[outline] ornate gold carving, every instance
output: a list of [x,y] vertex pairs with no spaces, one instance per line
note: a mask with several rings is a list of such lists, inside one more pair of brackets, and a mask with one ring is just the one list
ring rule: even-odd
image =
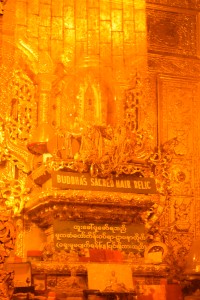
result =
[[[179,155],[185,155],[189,156],[193,149],[192,147],[192,143],[190,142],[193,137],[192,132],[193,109],[198,93],[198,82],[196,81],[170,77],[163,77],[165,76],[159,78],[158,83],[158,92],[160,108],[159,115],[160,139],[162,143],[170,137],[177,137],[179,142],[175,148],[175,152]],[[168,122],[168,130],[165,129]],[[171,99],[175,99],[172,103]]]
[[173,138],[162,145],[157,153],[153,153],[151,157],[150,156],[150,161],[154,167],[155,178],[157,179],[158,183],[158,190],[161,194],[166,195],[170,194],[171,190],[170,179],[170,174],[169,169],[171,165],[172,161],[172,159],[175,155],[175,148],[178,143],[177,138]]
[[14,247],[16,236],[15,226],[14,226],[13,222],[10,217],[6,216],[5,211],[1,214],[0,221],[0,237],[1,253],[0,264],[4,263],[5,259],[5,258],[9,256],[9,252],[14,249]]
[[8,85],[8,89],[10,90],[10,94],[11,100],[10,98],[11,105],[9,123],[9,127],[10,139],[16,142],[16,140],[26,142],[28,139],[35,120],[37,115],[37,106],[35,100],[35,87],[32,81],[25,73],[20,70],[15,70],[12,77],[10,79]]
[[160,10],[152,9],[154,10],[148,9],[147,12],[147,22],[148,34],[149,50],[175,54],[176,55],[184,55],[197,56],[197,28],[196,30],[197,22],[197,14],[182,13]]
[[30,167],[29,163],[30,155],[26,148],[26,144],[25,143],[29,137],[31,130],[35,126],[35,122],[37,109],[34,99],[35,93],[35,88],[32,82],[28,76],[20,70],[13,71],[13,73],[8,83],[8,95],[10,96],[11,108],[8,117],[1,121],[1,142],[0,146],[1,158],[1,162],[6,161],[4,160],[10,161],[18,168],[28,173],[30,171]]
[[[184,273],[184,269],[186,265],[186,261],[188,252],[192,244],[193,236],[192,232],[188,232],[188,223],[182,222],[184,217],[182,218],[183,214],[181,212],[181,216],[178,216],[178,210],[185,208],[183,204],[179,202],[180,206],[176,205],[178,206],[174,209],[177,209],[176,214],[176,218],[167,225],[162,224],[162,218],[164,218],[166,213],[170,208],[169,204],[166,200],[165,211],[158,223],[153,225],[149,231],[149,238],[148,243],[149,241],[149,246],[156,241],[155,245],[160,243],[164,243],[167,248],[165,248],[166,254],[163,261],[168,267],[168,275],[169,280],[182,280]],[[178,233],[177,229],[180,231]],[[180,225],[182,226],[177,228]],[[172,199],[169,200],[172,201]]]
[[192,162],[190,159],[186,160],[185,158],[184,162],[180,159],[176,159],[178,160],[173,160],[173,164],[171,164],[170,169],[169,168],[171,183],[172,181],[171,188],[171,194],[174,195],[182,195],[186,196],[192,195],[192,184],[191,186],[192,178],[192,172],[191,168]]
[[3,185],[1,189],[1,196],[4,200],[5,198],[5,203],[8,208],[13,210],[13,212],[15,215],[19,215],[24,207],[25,200],[25,196],[30,190],[25,186],[26,184],[26,182],[21,180],[15,180],[11,178],[7,178],[7,180],[5,180]]
[[112,128],[89,127],[83,135],[82,138],[79,155],[77,160],[81,161],[86,162],[91,166],[90,169],[92,175],[95,176],[99,175],[102,176],[109,176],[113,172],[117,174],[117,175],[125,173],[126,174],[133,174],[139,172],[146,175],[151,173],[145,165],[145,160],[149,156],[148,149],[148,139],[142,131],[135,131],[128,130],[126,127]]
[[174,204],[175,222],[175,228],[179,231],[188,231],[190,228],[192,224],[191,217],[191,208],[192,200],[194,200],[190,198],[190,199],[185,198],[183,199],[176,199],[175,203]]
[[16,236],[16,232],[14,224],[10,217],[8,216],[7,215],[5,211],[1,211],[0,222],[0,298],[3,300],[7,300],[11,299],[14,288],[13,283],[13,279],[14,273],[3,270],[3,266],[6,258],[10,255],[10,251],[14,249],[14,247]]
[[[74,262],[58,262],[46,261],[36,262],[32,261],[32,267],[33,273],[37,274],[40,273],[45,273],[49,275],[52,274],[71,274],[72,271],[76,271],[76,274],[80,274],[85,275],[87,274],[87,264]],[[148,265],[143,263],[137,264],[139,263],[135,262],[131,265],[133,275],[138,275],[142,276],[143,275],[162,276],[166,276],[167,274],[167,266],[164,264],[161,265],[149,264]]]
[[135,131],[138,127],[139,120],[138,119],[138,109],[140,104],[140,107],[143,99],[143,95],[144,96],[142,89],[141,79],[136,73],[135,81],[135,85],[133,88],[133,86],[129,88],[125,89],[124,94],[124,114],[125,114],[124,118],[125,126],[131,131]]
[[[138,221],[145,222],[148,229],[161,217],[165,204],[166,197],[171,193],[173,183],[170,172],[173,160],[180,154],[178,138],[174,138],[166,142],[157,149],[152,149],[150,133],[139,127],[140,123],[137,117],[141,108],[141,104],[144,94],[142,91],[143,86],[137,73],[135,79],[135,84],[124,90],[124,124],[120,126],[87,125],[83,121],[81,130],[76,131],[72,128],[67,130],[63,129],[59,129],[47,144],[47,148],[50,153],[37,157],[31,176],[35,183],[43,186],[43,192],[40,196],[41,202],[39,206],[37,197],[32,193],[31,198],[26,205],[26,211],[32,220],[44,227],[50,226],[55,215],[65,219],[81,219],[85,218],[89,220],[95,219],[106,220],[105,209],[112,212],[113,222],[119,219],[128,222]],[[157,183],[157,187],[160,197],[153,197],[153,202],[151,196],[147,197],[151,203],[146,209],[140,209],[140,201],[133,204],[131,199],[131,209],[127,208],[124,195],[118,199],[119,195],[112,196],[105,192],[100,193],[92,192],[85,192],[57,191],[55,194],[51,187],[51,173],[58,170],[73,171],[82,173],[86,172],[90,172],[91,176],[110,177],[125,174],[129,174],[145,177],[154,177]],[[72,212],[70,202],[64,205],[63,201],[68,199],[69,196],[74,205]],[[140,211],[137,217],[132,209],[134,205]],[[181,182],[185,179],[180,173],[176,182]],[[126,213],[123,218],[122,213],[123,209]],[[44,204],[48,202],[48,210]],[[121,202],[122,208],[117,204]],[[86,91],[91,95],[91,86],[90,91]],[[53,205],[55,200],[57,205]],[[83,202],[79,205],[82,198]],[[92,196],[92,200],[88,201]]]
[[121,193],[98,192],[92,191],[57,191],[48,189],[42,193],[32,195],[30,200],[26,203],[25,208],[26,213],[32,221],[43,227],[48,227],[53,224],[54,219],[66,220],[69,219],[75,220],[108,221],[118,222],[118,221],[127,223],[136,222],[142,223],[147,221],[145,212],[150,209],[155,202],[159,204],[159,195],[153,195],[149,196],[145,195],[129,195]]
[[[185,258],[192,243],[194,226],[192,218],[192,214],[194,207],[193,189],[192,166],[191,154],[193,151],[193,146],[192,142],[193,137],[194,115],[194,107],[196,102],[196,98],[198,94],[198,82],[191,79],[162,76],[158,81],[159,121],[159,140],[161,144],[161,149],[165,149],[165,140],[168,145],[170,155],[163,156],[166,165],[162,167],[163,173],[161,171],[165,183],[169,182],[166,190],[167,196],[162,216],[158,219],[157,228],[154,232],[154,239],[158,235],[161,242],[164,242],[168,248],[168,253],[166,260],[170,267],[169,275],[180,280],[180,275],[185,266]],[[165,72],[169,73],[168,64],[170,65],[169,61],[160,59],[162,72],[162,64],[166,67]],[[185,64],[181,65],[181,59],[170,59],[173,63],[179,65],[182,72]],[[170,151],[170,141],[174,142],[173,146]],[[179,72],[179,68],[174,68],[175,72]],[[193,64],[190,69],[194,66],[197,68],[198,64]],[[153,232],[153,228],[156,224],[155,222],[153,226],[150,230]],[[158,59],[157,55],[151,57]],[[172,64],[170,71],[173,69]],[[161,178],[160,182],[164,182]]]
[[193,234],[188,234],[178,233],[173,229],[172,229],[168,231],[168,232],[164,230],[163,233],[163,237],[168,248],[168,254],[165,260],[169,267],[169,273],[168,275],[169,279],[173,280],[175,279],[179,280],[183,279],[184,275],[184,269],[186,265],[186,261],[188,252],[191,246],[193,238]]
[[13,279],[14,277],[14,272],[10,272],[2,270],[0,270],[0,296],[2,300],[8,300],[12,299],[12,297],[14,289]]
[[16,220],[16,237],[15,254],[18,257],[24,257],[24,243],[23,245],[24,239],[24,223],[23,225],[24,220],[22,218],[18,218],[20,219]]

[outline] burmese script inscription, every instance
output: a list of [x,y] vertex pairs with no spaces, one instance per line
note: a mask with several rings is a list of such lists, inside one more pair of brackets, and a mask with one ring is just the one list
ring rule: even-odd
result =
[[58,250],[67,250],[65,251],[88,249],[103,249],[118,250],[126,252],[143,253],[144,251],[146,238],[144,224],[133,224],[129,225],[121,224],[103,224],[85,223],[70,221],[54,221],[54,236],[55,248]]
[[96,190],[100,191],[100,190],[117,192],[132,193],[136,193],[151,194],[156,193],[156,187],[155,182],[153,178],[149,178],[129,176],[106,178],[91,177],[88,173],[84,173],[84,174],[68,172],[59,171],[52,174],[52,186],[62,189],[75,189],[92,190]]

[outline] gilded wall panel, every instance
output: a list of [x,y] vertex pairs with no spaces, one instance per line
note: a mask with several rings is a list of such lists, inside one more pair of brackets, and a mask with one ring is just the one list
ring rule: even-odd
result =
[[124,4],[123,2],[123,21],[133,21],[134,19],[134,10],[132,7],[131,9],[129,4],[125,2]]
[[114,9],[120,9],[118,10],[122,9],[122,4],[123,0],[119,0],[117,1],[111,1],[111,8]]
[[177,7],[191,9],[200,9],[200,2],[197,0],[165,0],[145,0],[150,4],[154,4],[163,5],[171,7]]
[[64,52],[62,56],[62,60],[65,66],[74,62],[75,54],[75,30],[73,29],[66,29],[68,30],[64,30]]
[[[136,45],[137,55],[140,55],[146,57],[146,49],[147,45],[146,38],[146,32],[136,32]],[[144,65],[146,61],[146,59],[144,59]]]
[[141,106],[140,119],[142,129],[143,128],[151,133],[153,149],[157,146],[157,113],[156,115],[157,107],[157,102],[156,93],[157,87],[155,77],[157,77],[153,74],[149,73],[148,78],[144,83],[144,89],[143,87],[144,93],[144,100]]
[[183,197],[177,196],[175,196],[170,199],[170,207],[169,226],[173,225],[177,231],[190,231],[195,228],[194,227],[194,222],[193,224],[192,219],[194,212],[194,200],[192,197],[188,197],[182,196]]
[[26,13],[27,7],[27,3],[25,2],[19,1],[17,2],[16,11],[16,23],[22,25],[26,25],[27,19]]
[[80,41],[76,41],[75,46],[75,57],[77,60],[78,62],[81,59],[83,59],[83,57],[87,56],[87,42],[83,41],[84,42]]
[[122,21],[122,10],[120,9],[113,9],[111,12],[111,17],[112,31],[122,31],[123,26]]
[[156,73],[167,74],[185,77],[187,76],[189,77],[193,77],[197,78],[200,73],[200,61],[196,59],[187,58],[187,59],[179,57],[174,58],[176,57],[168,56],[163,54],[161,55],[149,53],[148,56],[148,66],[150,71],[156,71]]
[[124,34],[124,42],[130,42],[135,43],[135,38],[134,23],[133,21],[125,21],[123,22]]
[[73,29],[67,29],[65,30],[64,31],[64,42],[68,47],[72,46],[71,47],[75,45],[75,30]]
[[65,6],[64,9],[64,15],[63,20],[64,24],[64,28],[68,29],[72,29],[75,28],[74,17],[74,6]]
[[10,70],[4,66],[2,64],[0,67],[1,80],[0,81],[0,87],[1,91],[0,96],[0,104],[1,102],[0,109],[0,117],[2,118],[6,115],[4,114],[8,114],[10,109],[9,110],[8,103],[8,98],[10,93],[9,92],[7,86],[9,79],[12,75],[12,70]]
[[[178,78],[163,76],[158,78],[158,116],[159,140],[161,144],[168,140],[177,139],[177,143],[174,149],[177,156],[173,161],[170,168],[171,194],[173,197],[170,201],[168,213],[167,210],[164,219],[169,219],[169,223],[175,220],[175,230],[187,229],[187,225],[184,220],[188,219],[188,230],[194,230],[196,235],[200,235],[199,228],[199,206],[198,199],[200,194],[199,183],[200,174],[198,168],[198,157],[199,150],[198,145],[195,149],[195,144],[198,143],[199,135],[198,131],[199,125],[198,111],[199,111],[198,97],[199,93],[199,84],[198,80],[194,80],[187,78]],[[181,210],[183,214],[185,214],[185,210],[189,211],[188,215],[183,217],[180,214]],[[173,206],[171,200],[178,197]],[[182,201],[182,205],[178,202]]]
[[39,37],[42,39],[50,40],[50,36],[51,32],[50,27],[43,26],[39,26]]
[[60,17],[52,17],[51,26],[51,39],[62,40],[63,40],[63,19]]
[[99,30],[99,9],[97,8],[89,8],[88,11],[88,30]]
[[33,14],[38,15],[39,13],[39,0],[31,0],[33,1],[28,1],[28,14]]
[[87,41],[87,19],[79,18],[81,19],[76,19],[76,40],[79,41]]
[[135,9],[145,9],[146,5],[146,0],[134,0],[134,5]]
[[146,12],[142,9],[139,9],[135,10],[135,31],[138,32],[145,32],[146,30]]
[[194,217],[195,229],[195,231],[196,237],[200,238],[200,217],[199,219],[200,211],[200,195],[199,197],[200,193],[196,199],[195,204],[195,213],[193,217]]
[[48,4],[44,4],[40,2],[39,11],[40,21],[40,25],[43,26],[50,26],[51,24],[51,6]]
[[161,144],[173,138],[177,137],[179,142],[175,149],[176,154],[189,156],[192,155],[193,149],[193,121],[192,123],[194,113],[193,108],[195,99],[198,95],[198,82],[187,79],[173,78],[161,76],[158,80],[158,109],[159,125],[158,123],[159,131],[159,137]]
[[99,53],[99,32],[97,31],[88,31],[88,55],[98,55]]
[[172,11],[168,11],[153,9],[147,9],[147,18],[148,44],[149,50],[162,52],[169,53],[176,55],[180,55],[197,56],[198,52],[197,37],[197,13],[192,13],[194,14],[184,12],[184,13]]
[[105,21],[111,20],[111,5],[109,1],[104,1],[106,2],[101,2],[100,9],[100,20]]
[[58,61],[63,53],[64,49],[63,48],[63,40],[52,40],[51,43],[51,58],[56,61],[56,60]]
[[40,3],[43,4],[51,4],[52,0],[40,0]]
[[111,22],[109,21],[101,21],[100,24],[100,42],[105,43],[110,43],[111,41]]
[[136,61],[132,61],[131,58],[132,57],[136,57],[137,55],[137,51],[136,49],[137,47],[135,43],[128,42],[124,42],[124,56],[126,61],[130,62],[130,61],[134,63]]
[[123,55],[123,32],[121,32],[115,31],[117,32],[112,32],[112,53],[114,56],[117,55]]
[[29,14],[27,24],[28,35],[31,37],[38,37],[39,31],[39,19],[38,15],[33,14]]
[[88,0],[88,7],[99,7],[99,0]]
[[22,35],[24,38],[24,34],[25,36],[27,30],[27,26],[25,25],[18,25],[20,24],[16,25],[15,30],[15,34],[16,40],[20,40],[21,37],[22,39]]
[[63,15],[63,0],[58,0],[60,1],[54,0],[52,0],[52,16],[57,17],[62,17]]
[[112,57],[113,61],[113,65],[114,65],[113,69],[114,77],[118,82],[122,82],[124,81],[124,77],[123,60],[123,56],[121,56],[117,55]]
[[51,44],[49,39],[47,38],[40,38],[40,36],[38,40],[37,38],[38,46],[38,50],[41,51],[49,51],[51,46],[50,46]]
[[181,159],[181,157],[178,159],[174,159],[172,164],[169,169],[171,184],[171,195],[175,196],[192,196],[193,194],[193,183],[192,185],[193,179],[193,174],[192,169],[191,167],[193,162],[192,159]]
[[87,19],[87,8],[86,1],[80,0],[76,0],[75,3],[76,18],[79,19]]
[[6,35],[6,39],[11,41],[12,43],[13,39],[13,36],[15,28],[15,13],[14,15],[13,11],[7,11],[3,18],[4,18],[2,24],[1,29],[2,27],[2,33],[5,37]]
[[103,61],[105,65],[109,66],[110,64],[110,67],[112,62],[111,49],[111,43],[101,43],[100,46],[100,55],[101,61]]

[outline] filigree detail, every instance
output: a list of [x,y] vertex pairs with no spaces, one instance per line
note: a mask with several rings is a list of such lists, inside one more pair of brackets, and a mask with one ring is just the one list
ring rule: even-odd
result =
[[154,170],[155,177],[157,181],[157,188],[160,194],[167,195],[171,193],[171,189],[170,174],[169,169],[171,165],[172,159],[175,155],[175,147],[178,143],[178,142],[177,138],[173,138],[162,145],[161,146],[159,150],[151,156],[149,160],[151,163]]
[[163,232],[163,237],[168,248],[168,254],[165,260],[169,267],[169,279],[174,280],[182,280],[184,276],[184,270],[186,266],[187,259],[187,255],[191,246],[193,238],[193,235],[178,233],[172,229],[167,232]]
[[30,172],[30,167],[29,163],[30,157],[30,153],[27,151],[25,142],[26,142],[32,129],[35,123],[37,108],[34,101],[35,88],[32,82],[29,77],[20,70],[13,71],[13,73],[8,83],[8,91],[11,98],[11,108],[9,117],[5,118],[6,119],[0,121],[0,129],[1,133],[0,137],[0,162],[11,161],[18,169],[22,169],[26,173]]
[[[76,270],[76,274],[87,275],[87,264],[74,262],[70,262],[66,263],[67,262],[49,261],[45,261],[37,262],[33,261],[32,264],[32,268],[34,273],[36,274],[41,273],[45,273],[49,275],[52,274],[71,274],[72,270]],[[134,262],[131,266],[133,274],[138,275],[139,273],[140,277],[142,273],[145,277],[145,275],[149,275],[156,276],[156,274],[160,276],[166,276],[167,272],[167,266],[165,265],[145,264]]]
[[[91,126],[84,129],[81,136],[77,137],[72,134],[57,134],[57,145],[54,141],[55,148],[51,151],[52,157],[47,158],[46,165],[48,171],[55,170],[67,169],[82,172],[87,172],[89,169],[92,176],[96,176],[107,177],[113,174],[119,175],[122,174],[140,174],[140,176],[147,176],[152,175],[150,170],[146,162],[151,153],[150,140],[148,133],[141,130],[132,131],[124,126],[116,127]],[[76,145],[74,144],[74,140],[77,140]],[[67,148],[67,152],[63,151]]]
[[9,138],[5,140],[5,142],[4,149],[5,147],[4,158],[5,156],[7,160],[12,162],[16,167],[26,173],[29,173],[31,168],[30,165],[30,158],[31,154],[26,150],[25,146],[21,143],[16,143],[12,142]]
[[140,223],[144,223],[144,212],[150,210],[154,202],[159,202],[159,196],[155,194],[150,197],[146,195],[129,195],[121,193],[116,193],[88,191],[73,191],[69,190],[65,191],[56,191],[48,189],[48,191],[34,195],[36,196],[26,203],[25,210],[28,217],[35,223],[42,227],[48,227],[53,224],[53,219],[68,220],[81,220],[110,222],[112,218],[112,222]]
[[191,225],[191,221],[190,216],[192,199],[191,198],[188,202],[186,199],[183,199],[180,204],[180,201],[176,200],[174,204],[175,214],[175,226],[178,231],[188,231]]
[[125,127],[129,129],[130,131],[131,132],[136,131],[138,127],[138,114],[139,108],[141,105],[143,96],[144,96],[142,89],[142,86],[141,79],[136,73],[135,81],[135,85],[134,87],[132,86],[127,89],[125,89],[124,94],[124,119]]
[[33,83],[29,77],[24,73],[20,70],[15,70],[8,84],[8,89],[10,90],[11,100],[11,106],[9,122],[9,134],[10,140],[15,142],[20,141],[24,142],[28,140],[31,130],[34,125],[34,119],[36,119],[37,113],[37,106],[34,99],[35,95],[35,87]]
[[3,183],[1,187],[1,196],[4,200],[5,198],[5,205],[6,205],[8,209],[12,209],[14,215],[19,215],[24,207],[26,197],[25,197],[30,190],[25,186],[25,181],[12,179],[13,178],[7,178]]
[[[168,274],[167,276],[169,280],[177,280],[179,281],[183,279],[184,275],[184,270],[186,266],[187,259],[187,255],[190,249],[193,239],[193,234],[187,231],[189,230],[183,226],[178,228],[178,220],[182,221],[182,212],[180,219],[177,213],[176,214],[174,222],[173,222],[167,226],[162,226],[162,221],[155,222],[148,232],[149,236],[147,243],[151,243],[155,241],[160,242],[165,244],[167,248],[167,254],[164,259],[164,263],[166,263],[168,270]],[[166,205],[165,209],[167,210],[170,208]],[[181,207],[179,206],[176,208],[178,209]],[[182,224],[185,225],[187,223]]]

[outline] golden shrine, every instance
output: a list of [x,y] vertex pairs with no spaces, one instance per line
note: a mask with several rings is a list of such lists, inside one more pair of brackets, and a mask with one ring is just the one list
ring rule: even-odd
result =
[[1,214],[0,247],[1,252],[0,285],[0,299],[35,299],[48,300],[73,298],[73,300],[88,299],[157,299],[161,300],[186,299],[199,299],[200,292],[195,285],[200,273],[199,243],[200,229],[199,204],[200,196],[198,163],[200,155],[199,96],[199,17],[200,5],[199,1],[141,0],[0,0],[0,84],[1,88],[0,125],[0,205]]

